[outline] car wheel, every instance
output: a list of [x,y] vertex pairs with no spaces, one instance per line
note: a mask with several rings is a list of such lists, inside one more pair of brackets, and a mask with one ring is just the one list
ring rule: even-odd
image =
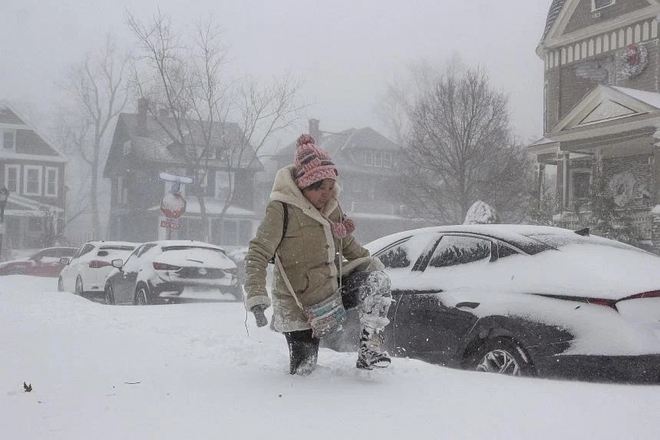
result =
[[105,288],[105,292],[104,296],[105,304],[110,305],[114,305],[115,303],[114,291],[113,290],[112,285],[108,284]]
[[83,284],[82,280],[80,276],[79,276],[76,278],[74,294],[75,293],[77,295],[82,296],[84,292],[83,288]]
[[505,337],[488,338],[472,355],[468,361],[467,368],[473,370],[483,372],[495,373],[513,376],[535,376],[535,369],[530,358],[521,345],[511,338]]
[[137,290],[135,296],[135,302],[134,300],[135,305],[148,305],[149,303],[149,299],[148,301],[149,296],[147,287],[143,285],[141,285]]
[[63,281],[62,277],[59,277],[58,280],[58,287],[57,287],[59,292],[63,292],[64,290]]

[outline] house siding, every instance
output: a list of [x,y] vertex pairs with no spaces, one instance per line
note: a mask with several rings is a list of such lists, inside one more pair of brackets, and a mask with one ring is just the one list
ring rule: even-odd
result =
[[592,0],[581,0],[575,10],[565,28],[564,34],[568,34],[585,28],[615,19],[625,13],[629,13],[650,6],[647,0],[616,0],[615,4],[598,10],[596,16],[592,10]]

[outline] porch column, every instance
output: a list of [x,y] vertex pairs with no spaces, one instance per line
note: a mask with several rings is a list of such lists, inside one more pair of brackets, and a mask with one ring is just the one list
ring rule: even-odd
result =
[[537,170],[538,174],[537,177],[537,198],[539,212],[542,208],[543,190],[545,171],[545,164],[539,162],[537,165]]
[[561,177],[562,187],[562,204],[563,210],[567,210],[569,206],[569,179],[570,175],[569,171],[570,163],[570,152],[560,152],[560,160],[562,171]]

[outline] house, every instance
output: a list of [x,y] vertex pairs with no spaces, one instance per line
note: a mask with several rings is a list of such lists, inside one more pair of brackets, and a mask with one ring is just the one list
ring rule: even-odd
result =
[[569,225],[578,226],[578,214],[589,215],[589,194],[594,188],[596,175],[604,184],[605,196],[615,203],[616,209],[634,221],[639,241],[655,252],[660,253],[660,218],[655,212],[660,200],[660,46],[658,23],[660,4],[655,0],[554,0],[550,7],[545,28],[537,52],[544,62],[544,132],[542,138],[527,148],[539,162],[539,183],[548,175],[556,175],[557,220]]
[[[229,153],[234,140],[245,140],[238,125],[231,123],[216,123],[212,126],[209,143],[204,147],[197,145],[182,146],[169,135],[176,128],[174,119],[162,114],[155,117],[147,111],[147,101],[139,100],[137,113],[121,113],[118,118],[104,171],[104,177],[111,180],[111,197],[108,230],[108,238],[141,242],[158,239],[199,239],[225,246],[246,245],[251,238],[258,219],[253,210],[254,196],[254,174],[264,168],[249,145],[237,153]],[[185,214],[174,221],[168,221],[160,209],[162,198],[173,190],[174,182],[160,179],[162,173],[196,179],[204,190],[203,202],[209,224],[203,225],[201,202],[192,195],[190,186],[182,183],[180,193],[186,200]],[[198,163],[191,163],[185,149],[189,148],[204,148],[205,159]],[[200,122],[184,121],[189,133],[185,136],[198,141],[202,136],[198,131]],[[210,229],[210,237],[205,234]]]
[[[364,243],[388,234],[416,227],[416,222],[402,215],[402,207],[392,190],[392,177],[395,172],[400,152],[400,147],[373,129],[368,127],[357,129],[353,128],[333,133],[321,131],[319,127],[319,120],[309,119],[309,132],[316,140],[319,147],[328,152],[339,171],[338,182],[341,188],[341,206],[347,215],[356,221],[357,227],[355,234],[358,239]],[[276,165],[262,181],[260,204],[262,211],[268,201],[275,170],[294,163],[295,142],[279,150],[272,158]]]
[[0,100],[0,182],[10,192],[4,211],[4,221],[5,231],[2,244],[2,257],[10,256],[10,250],[40,248],[52,245],[55,238],[64,226],[66,192],[64,183],[67,157],[61,152],[6,100]]

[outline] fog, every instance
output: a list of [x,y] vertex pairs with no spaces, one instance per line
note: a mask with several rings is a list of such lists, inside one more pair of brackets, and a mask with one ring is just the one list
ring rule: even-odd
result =
[[468,66],[481,65],[486,68],[495,87],[509,94],[512,124],[518,136],[526,142],[542,135],[543,64],[534,51],[540,39],[551,0],[465,0],[461,2],[430,0],[397,1],[391,0],[334,1],[285,0],[269,2],[263,0],[186,2],[170,0],[95,1],[69,0],[46,2],[35,0],[3,0],[3,12],[0,16],[0,53],[4,54],[0,74],[0,98],[9,99],[38,125],[49,118],[58,99],[57,83],[63,79],[70,64],[81,62],[86,52],[100,49],[108,32],[114,34],[122,48],[134,44],[125,22],[126,11],[147,22],[159,10],[170,15],[177,26],[192,26],[198,19],[211,15],[224,30],[225,40],[230,47],[231,68],[234,72],[267,78],[288,73],[304,82],[301,99],[309,104],[298,126],[304,130],[308,118],[320,118],[322,130],[334,131],[370,126],[385,132],[374,111],[387,83],[404,73],[408,62],[423,60],[439,63],[458,56]]

